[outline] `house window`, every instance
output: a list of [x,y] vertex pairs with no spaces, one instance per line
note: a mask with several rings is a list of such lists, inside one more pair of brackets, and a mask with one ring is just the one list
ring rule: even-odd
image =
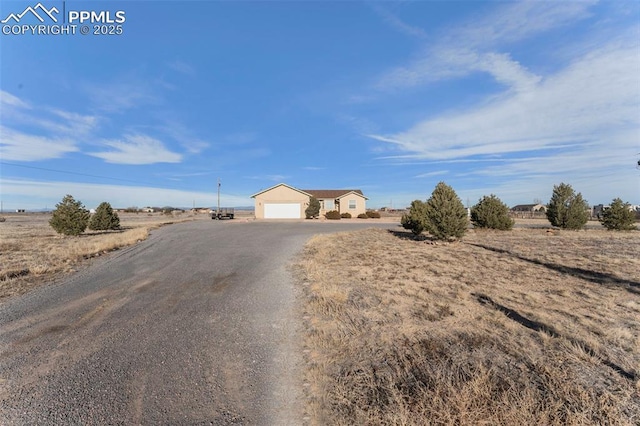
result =
[[334,208],[334,204],[333,200],[326,200],[325,203],[326,209],[329,210],[333,210]]
[[350,209],[356,209],[356,200],[351,199],[351,200],[348,201],[349,210]]

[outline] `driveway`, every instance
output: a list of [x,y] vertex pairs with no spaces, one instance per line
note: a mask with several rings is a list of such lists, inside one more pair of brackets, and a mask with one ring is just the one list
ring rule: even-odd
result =
[[177,424],[194,425],[249,424],[280,425],[301,423],[301,395],[298,371],[301,359],[297,336],[298,323],[295,308],[295,288],[287,265],[312,234],[359,229],[372,226],[395,228],[397,224],[366,222],[342,223],[197,221],[155,230],[148,240],[99,260],[94,265],[62,282],[45,286],[0,305],[0,424]]

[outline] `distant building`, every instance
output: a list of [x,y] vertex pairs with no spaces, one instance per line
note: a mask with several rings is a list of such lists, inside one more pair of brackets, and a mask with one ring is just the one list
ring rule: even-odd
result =
[[[595,218],[600,218],[603,212],[611,207],[608,205],[599,204],[597,205],[592,206],[591,211],[591,216]],[[640,211],[640,206],[636,205],[630,205],[629,208],[630,211],[634,211],[636,212]]]
[[521,204],[513,207],[512,207],[511,211],[514,212],[546,212],[546,206],[542,204]]
[[539,218],[544,217],[547,209],[545,205],[537,203],[539,204],[523,204],[517,205],[511,208],[510,212],[512,217],[531,218]]
[[608,205],[599,204],[597,205],[592,206],[591,211],[591,216],[593,217],[600,218],[601,214],[606,210],[610,208],[610,206]]

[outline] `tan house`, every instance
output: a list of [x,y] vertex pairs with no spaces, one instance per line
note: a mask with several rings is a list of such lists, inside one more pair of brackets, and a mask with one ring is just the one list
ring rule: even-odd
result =
[[366,212],[366,199],[361,190],[303,190],[281,183],[252,195],[255,200],[255,215],[257,219],[305,219],[305,211],[309,204],[310,197],[313,196],[317,198],[321,205],[320,216],[331,210],[336,210],[342,213],[348,212],[353,217]]
[[511,210],[514,212],[546,212],[546,206],[542,204],[523,204],[519,205],[513,206]]
[[530,218],[544,218],[547,209],[545,205],[541,204],[520,204],[522,205],[517,205],[511,208],[511,215],[515,217]]

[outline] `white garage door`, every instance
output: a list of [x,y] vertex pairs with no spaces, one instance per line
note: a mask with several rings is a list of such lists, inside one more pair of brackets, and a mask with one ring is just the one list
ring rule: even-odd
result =
[[299,219],[301,216],[301,205],[298,203],[264,203],[264,217],[268,219]]

